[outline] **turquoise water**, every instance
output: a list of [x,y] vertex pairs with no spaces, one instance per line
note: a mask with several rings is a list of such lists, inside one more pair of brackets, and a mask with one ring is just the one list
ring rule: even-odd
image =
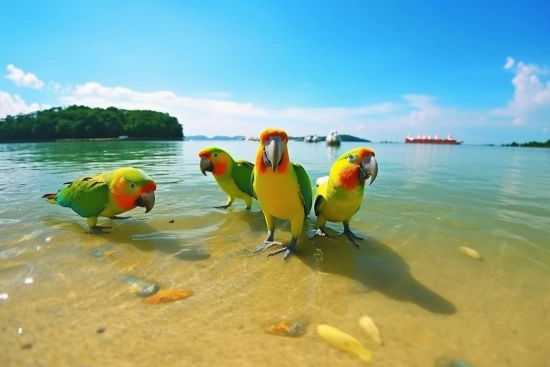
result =
[[[266,238],[265,222],[257,201],[249,212],[238,199],[228,211],[212,208],[225,203],[226,197],[211,176],[205,177],[199,171],[197,152],[208,144],[220,145],[237,158],[254,161],[257,142],[165,142],[93,141],[27,144],[0,144],[0,366],[92,365],[295,366],[359,366],[365,363],[355,356],[332,348],[316,334],[317,324],[329,324],[357,338],[373,353],[372,366],[443,366],[454,358],[472,366],[545,366],[550,357],[547,346],[550,342],[550,150],[506,147],[368,144],[376,153],[380,173],[374,184],[366,189],[362,207],[351,222],[352,231],[366,237],[358,251],[341,237],[308,239],[307,234],[315,229],[315,216],[311,212],[298,245],[298,254],[287,259],[249,253]],[[141,207],[128,213],[131,218],[115,222],[102,217],[100,224],[113,227],[108,234],[85,235],[86,221],[68,209],[46,203],[40,195],[58,190],[63,183],[84,175],[122,166],[141,167],[158,183],[156,206],[146,215]],[[328,148],[322,143],[289,142],[290,159],[303,165],[313,181],[326,174],[336,157],[361,143],[344,143],[338,148]],[[195,295],[172,303],[147,305],[124,276],[158,284],[163,289],[192,289]],[[303,319],[307,328],[302,336],[294,338],[266,333],[266,324]],[[385,344],[375,345],[356,321],[365,313],[375,320]],[[289,224],[280,220],[274,237],[283,242],[290,241]],[[484,259],[475,261],[458,251],[464,246],[477,250]],[[329,224],[329,232],[341,231],[341,224]]]

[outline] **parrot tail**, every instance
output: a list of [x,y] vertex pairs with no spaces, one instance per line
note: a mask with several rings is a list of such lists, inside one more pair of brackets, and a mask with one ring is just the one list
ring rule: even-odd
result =
[[53,204],[57,204],[56,199],[55,201],[56,194],[46,194],[41,197],[49,199],[47,200],[48,202]]

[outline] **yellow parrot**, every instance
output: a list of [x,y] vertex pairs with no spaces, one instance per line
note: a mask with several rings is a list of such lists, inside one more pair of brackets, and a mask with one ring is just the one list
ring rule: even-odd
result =
[[378,165],[376,160],[374,151],[368,148],[363,147],[351,150],[341,155],[334,163],[331,168],[329,176],[323,177],[317,180],[317,190],[315,195],[314,210],[317,217],[317,231],[311,238],[317,235],[324,236],[328,236],[324,229],[326,221],[343,223],[344,231],[339,235],[345,235],[355,246],[359,247],[357,239],[362,240],[363,238],[357,236],[350,230],[349,223],[351,219],[359,209],[362,203],[366,180],[370,178],[370,186],[375,180],[378,173]]
[[252,179],[253,189],[264,214],[268,230],[267,236],[264,242],[252,251],[257,253],[274,245],[282,245],[282,243],[274,241],[275,225],[276,218],[290,220],[292,237],[289,245],[272,252],[268,256],[284,253],[284,260],[296,249],[297,240],[301,233],[304,220],[311,210],[312,202],[312,186],[308,175],[302,166],[290,161],[287,144],[288,136],[284,130],[276,128],[267,128],[260,135],[260,143],[257,151]]

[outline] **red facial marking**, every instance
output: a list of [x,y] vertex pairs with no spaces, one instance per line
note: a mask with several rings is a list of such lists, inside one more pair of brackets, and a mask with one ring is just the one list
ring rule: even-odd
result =
[[224,162],[217,162],[214,164],[214,168],[212,172],[215,175],[219,176],[224,175],[227,170],[229,165]]
[[358,174],[359,166],[357,165],[352,165],[340,172],[340,183],[345,189],[350,190],[354,189],[357,187],[358,183]]

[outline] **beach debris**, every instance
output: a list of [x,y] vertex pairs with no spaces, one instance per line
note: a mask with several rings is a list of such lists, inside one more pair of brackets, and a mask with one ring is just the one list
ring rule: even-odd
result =
[[274,323],[269,324],[265,329],[268,332],[277,335],[285,336],[296,337],[303,335],[306,329],[306,321],[296,320],[298,321],[286,321]]
[[482,257],[479,252],[473,249],[466,247],[460,247],[460,252],[469,257],[473,259],[480,260],[482,259]]
[[164,290],[160,290],[152,296],[144,299],[144,303],[149,304],[154,304],[170,302],[186,298],[194,294],[194,292],[190,289],[168,289]]
[[356,339],[350,335],[343,332],[331,326],[324,324],[317,325],[318,334],[330,345],[342,351],[354,354],[356,355],[364,361],[369,362],[372,358],[371,352],[367,349]]
[[130,285],[133,292],[137,295],[141,297],[148,297],[153,295],[160,290],[160,286],[153,282],[145,281],[130,275],[123,275],[120,279]]
[[372,318],[367,315],[363,315],[365,316],[360,317],[359,322],[360,325],[374,342],[382,346],[383,342],[378,328],[372,319]]
[[175,221],[174,220],[170,220],[169,223],[174,223]]

